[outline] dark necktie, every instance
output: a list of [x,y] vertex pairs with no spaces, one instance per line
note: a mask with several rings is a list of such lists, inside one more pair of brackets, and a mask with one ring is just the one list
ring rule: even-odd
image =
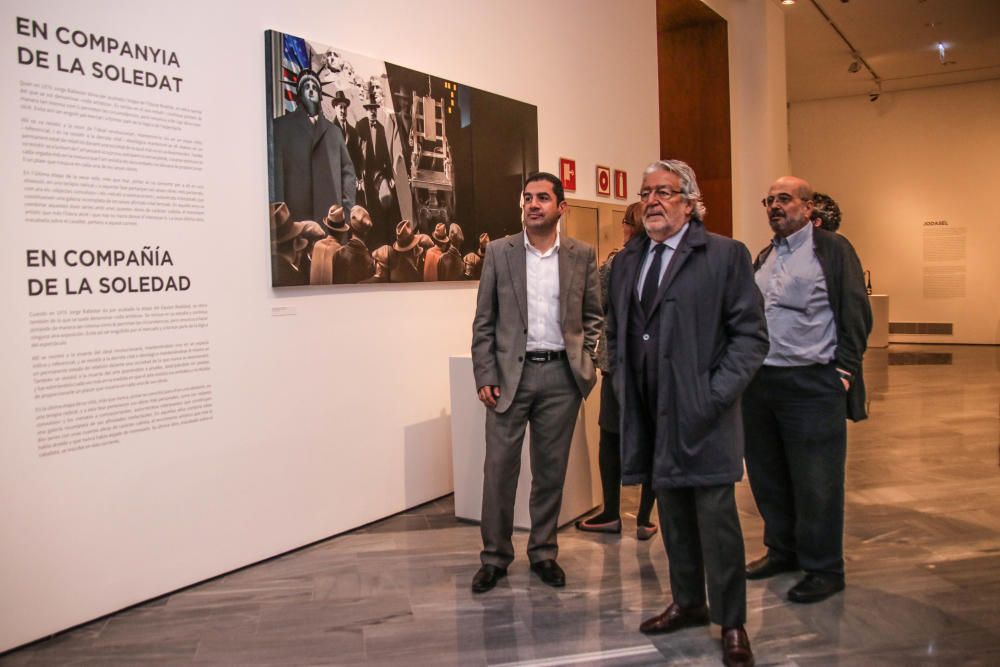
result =
[[666,247],[665,243],[659,243],[653,247],[654,256],[644,280],[640,294],[640,303],[645,313],[650,313],[656,293],[658,288],[662,263],[663,252]]

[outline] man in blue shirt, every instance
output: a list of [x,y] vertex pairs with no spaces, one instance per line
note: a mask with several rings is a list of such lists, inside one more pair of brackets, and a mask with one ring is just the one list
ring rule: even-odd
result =
[[851,244],[844,237],[812,226],[814,191],[806,181],[787,175],[774,183],[763,202],[774,237],[755,262],[755,280],[764,298],[770,346],[763,365],[744,393],[742,405],[748,478],[765,526],[766,556],[747,564],[747,579],[762,579],[784,572],[804,570],[807,575],[787,592],[789,601],[804,603],[822,601],[844,588],[843,532],[846,443],[846,417],[856,421],[866,418],[861,363],[872,321],[861,264]]

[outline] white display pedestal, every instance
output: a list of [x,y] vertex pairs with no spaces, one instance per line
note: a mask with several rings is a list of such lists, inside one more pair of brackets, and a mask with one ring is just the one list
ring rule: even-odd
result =
[[[471,356],[449,358],[455,516],[459,518],[479,522],[481,514],[485,441],[484,437],[486,409],[478,400],[472,366]],[[596,400],[592,406],[583,405],[578,417],[572,441],[561,510],[558,522],[562,526],[597,506],[600,502],[599,474],[597,470],[597,448],[599,433],[596,419],[599,397],[599,384],[590,395]],[[522,462],[515,503],[514,526],[518,528],[531,528],[528,506],[531,483],[529,451],[530,427],[522,451]],[[588,445],[588,428],[593,435]]]
[[873,318],[873,325],[872,330],[868,338],[868,347],[873,348],[883,348],[888,346],[889,342],[889,296],[884,294],[871,294],[869,298],[872,310]]

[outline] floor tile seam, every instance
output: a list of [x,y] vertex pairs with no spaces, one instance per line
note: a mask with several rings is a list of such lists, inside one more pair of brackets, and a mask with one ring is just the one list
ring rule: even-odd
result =
[[598,651],[541,658],[513,662],[497,663],[491,663],[491,667],[553,667],[565,665],[589,664],[606,657],[613,659],[661,652],[654,644],[642,644],[631,647],[627,647],[605,651]]

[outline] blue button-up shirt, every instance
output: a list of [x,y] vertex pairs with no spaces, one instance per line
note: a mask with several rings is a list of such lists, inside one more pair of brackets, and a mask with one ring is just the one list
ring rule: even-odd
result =
[[836,326],[830,304],[824,275],[813,246],[813,225],[807,225],[785,238],[772,239],[773,248],[755,276],[756,283],[764,297],[770,345],[764,365],[787,367],[829,363],[834,357],[837,344]]

